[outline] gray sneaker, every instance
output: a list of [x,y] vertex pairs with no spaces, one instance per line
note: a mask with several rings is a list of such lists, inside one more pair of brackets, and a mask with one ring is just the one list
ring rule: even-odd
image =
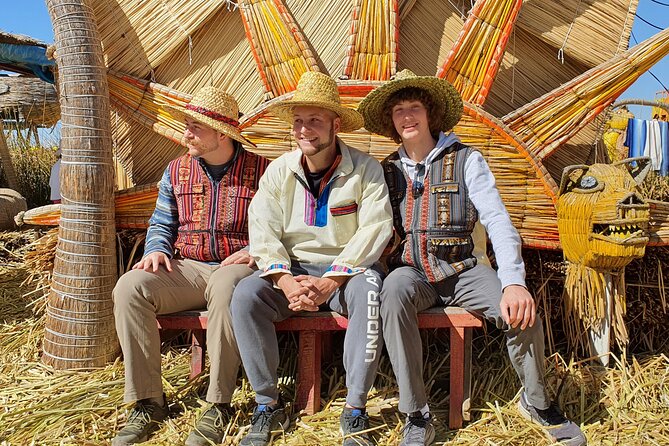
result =
[[371,438],[368,431],[370,427],[369,424],[369,419],[367,415],[363,410],[344,407],[340,419],[340,430],[343,437],[343,446],[374,446],[374,443]]
[[408,415],[403,430],[403,439],[399,446],[423,446],[430,445],[433,443],[435,436],[435,429],[431,422],[431,417],[429,413],[424,416],[421,412],[417,412]]
[[566,418],[555,403],[552,403],[548,409],[542,410],[536,408],[530,405],[524,392],[521,395],[518,405],[520,413],[527,419],[543,427],[551,441],[571,446],[583,446],[587,444],[587,441],[579,426]]
[[231,418],[232,410],[229,404],[212,404],[201,416],[197,422],[194,429],[189,435],[184,446],[206,446],[221,443],[225,434],[225,429]]
[[166,419],[169,413],[169,410],[163,395],[164,407],[148,399],[137,401],[129,415],[125,427],[118,432],[117,436],[112,439],[112,446],[125,446],[143,442],[147,440],[150,433],[158,428],[159,423]]
[[244,437],[240,443],[241,446],[263,446],[270,445],[273,439],[273,432],[286,430],[290,422],[284,407],[278,407],[274,409],[270,409],[267,405],[258,405],[252,416],[251,423],[251,428],[248,434]]

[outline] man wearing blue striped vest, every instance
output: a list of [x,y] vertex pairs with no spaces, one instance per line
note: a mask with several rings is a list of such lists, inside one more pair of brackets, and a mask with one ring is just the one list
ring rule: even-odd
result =
[[[384,339],[398,383],[400,396],[399,410],[407,415],[401,446],[419,446],[431,444],[435,436],[423,380],[421,340],[418,329],[417,313],[437,305],[458,306],[482,316],[505,331],[510,359],[524,387],[519,405],[522,414],[543,426],[552,440],[571,445],[585,445],[585,438],[578,426],[565,418],[547,394],[544,381],[544,334],[534,301],[525,285],[525,271],[521,253],[521,241],[504,206],[487,163],[479,152],[462,144],[451,130],[460,120],[463,110],[462,99],[453,86],[445,80],[428,76],[418,76],[405,69],[388,82],[370,93],[358,106],[368,131],[393,138],[401,147],[382,162],[391,200],[397,243],[387,260],[391,271],[384,281],[381,296],[381,312]],[[472,235],[479,220],[488,232],[498,264],[498,272],[478,260]]]
[[186,126],[184,137],[188,150],[187,154],[170,162],[160,182],[156,208],[149,222],[143,258],[126,274],[120,278],[113,292],[116,328],[123,353],[126,374],[124,401],[135,403],[125,426],[112,441],[112,446],[118,446],[143,442],[168,414],[167,403],[162,389],[160,339],[155,315],[204,308],[208,309],[207,345],[210,362],[210,380],[206,398],[211,404],[204,412],[186,442],[186,446],[195,446],[221,443],[229,420],[233,414],[230,404],[239,369],[240,359],[231,324],[230,303],[235,284],[252,273],[255,263],[248,251],[248,233],[247,210],[269,161],[244,149],[241,144],[254,145],[240,134],[238,105],[232,96],[215,87],[206,87],[197,92],[182,113]]

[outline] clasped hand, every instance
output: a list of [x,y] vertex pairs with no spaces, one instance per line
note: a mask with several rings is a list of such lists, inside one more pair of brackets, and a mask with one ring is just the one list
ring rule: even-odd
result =
[[327,301],[327,300],[337,289],[340,285],[338,280],[326,277],[325,278],[308,275],[300,275],[296,276],[286,275],[280,279],[278,284],[289,302],[289,308],[294,311],[318,311],[319,306]]

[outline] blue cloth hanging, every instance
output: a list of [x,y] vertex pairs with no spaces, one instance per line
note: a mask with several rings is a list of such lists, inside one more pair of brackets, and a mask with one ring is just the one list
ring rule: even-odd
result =
[[630,118],[628,122],[625,142],[625,146],[629,148],[629,157],[638,157],[643,156],[643,153],[646,142],[646,127],[645,120],[642,120],[634,118]]

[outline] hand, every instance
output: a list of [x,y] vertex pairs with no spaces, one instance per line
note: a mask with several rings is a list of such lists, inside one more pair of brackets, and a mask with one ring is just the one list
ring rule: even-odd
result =
[[241,250],[232,254],[226,258],[221,262],[220,266],[226,266],[234,264],[245,264],[250,268],[255,265],[255,259],[251,256],[247,250]]
[[[288,308],[306,307],[304,309],[308,311],[317,311],[319,306],[325,302],[346,280],[346,277],[318,277],[307,275],[300,275],[294,278],[300,285],[308,290],[308,294],[293,301]],[[289,296],[289,300],[298,296]]]
[[317,311],[318,307],[314,307],[313,302],[307,297],[309,293],[309,289],[303,286],[295,280],[295,277],[287,273],[283,273],[281,274],[276,274],[273,278],[277,286],[283,291],[284,295],[289,302],[289,308],[294,311],[300,311],[304,310],[309,311]]
[[167,271],[171,272],[172,270],[171,266],[170,259],[165,253],[161,252],[152,252],[144,257],[131,268],[134,269],[142,269],[145,271],[151,271],[155,273],[159,269],[160,264],[164,264]]
[[518,285],[510,285],[504,288],[500,306],[503,320],[514,329],[520,324],[520,329],[523,330],[527,327],[531,327],[534,325],[536,316],[536,306],[534,300],[529,292],[525,287]]

